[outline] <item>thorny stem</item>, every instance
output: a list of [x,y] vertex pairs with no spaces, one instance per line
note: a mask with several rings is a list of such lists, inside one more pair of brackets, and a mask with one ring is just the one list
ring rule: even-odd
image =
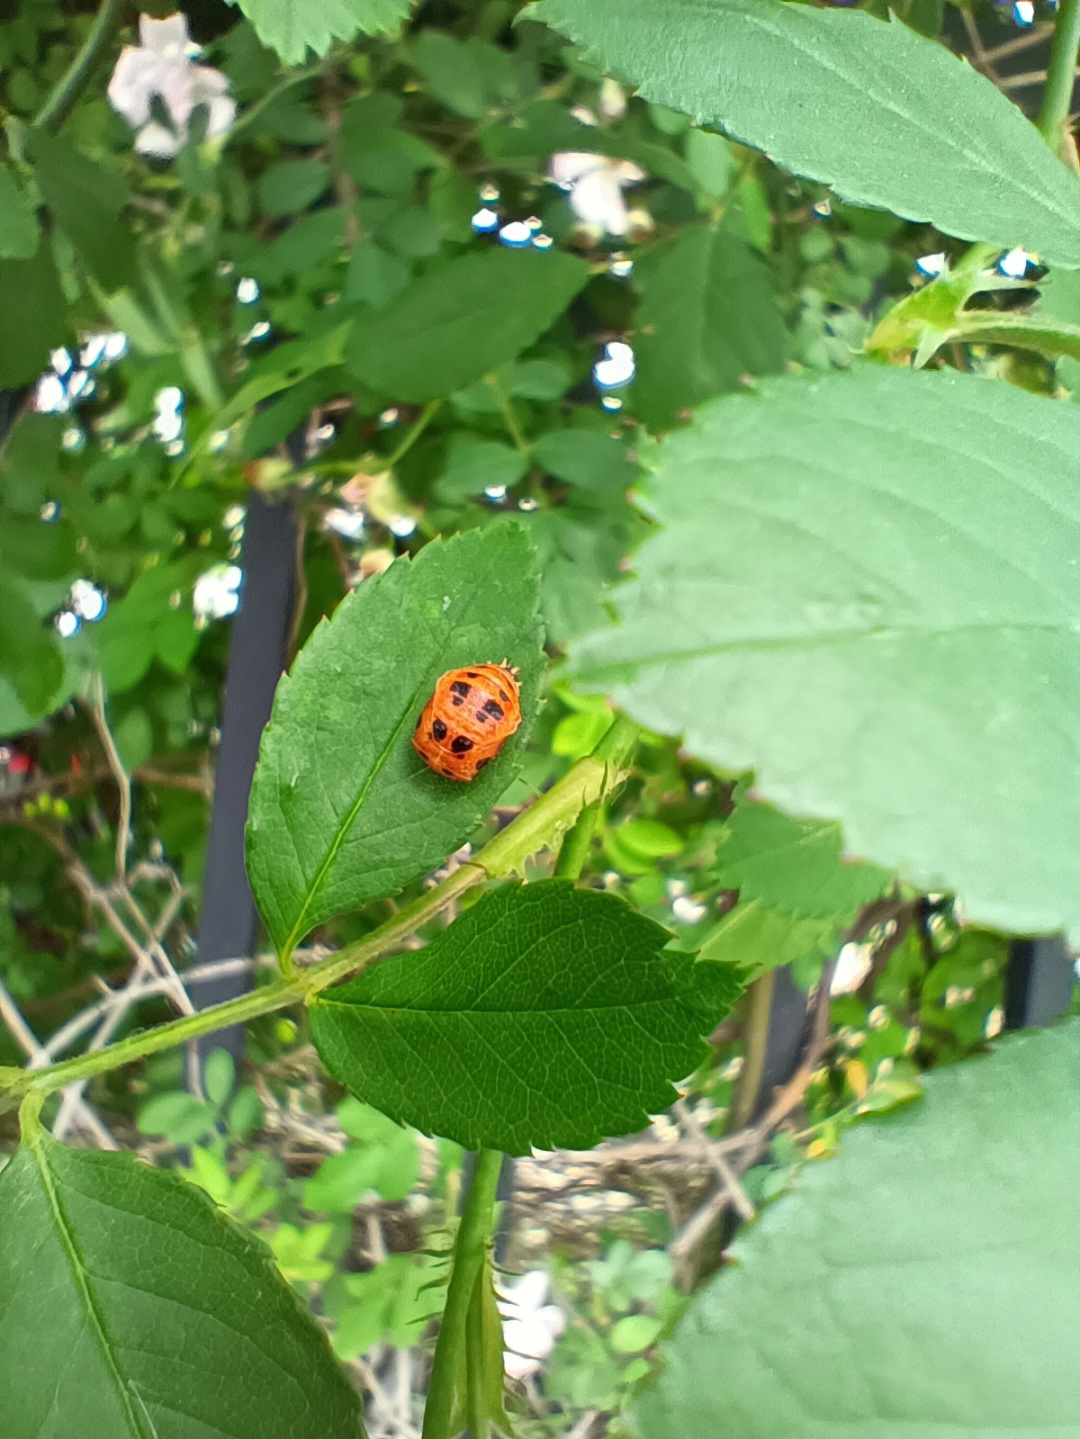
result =
[[36,127],[55,132],[70,113],[104,52],[111,43],[115,33],[120,27],[126,7],[126,0],[105,0],[90,27],[83,45],[66,71],[51,92],[33,122]]
[[486,1248],[493,1227],[495,1196],[503,1158],[501,1151],[481,1150],[476,1153],[474,1169],[454,1244],[451,1274],[435,1352],[423,1424],[422,1439],[450,1439],[454,1391],[454,1379],[461,1347],[465,1341],[467,1317],[482,1270]]
[[620,715],[591,755],[579,761],[563,778],[496,836],[469,862],[386,921],[372,933],[314,969],[304,970],[214,1007],[129,1036],[111,1046],[41,1069],[29,1070],[0,1067],[0,1097],[6,1089],[13,1098],[34,1091],[46,1093],[206,1034],[316,997],[318,993],[353,972],[370,966],[440,913],[469,888],[490,878],[520,871],[531,855],[554,844],[582,810],[608,792],[617,782],[638,733],[636,725]]
[[1080,38],[1080,0],[1061,0],[1052,35],[1047,75],[1036,125],[1046,141],[1062,159],[1067,159],[1071,146],[1065,128],[1070,109]]
[[582,809],[575,823],[564,839],[555,863],[553,873],[556,878],[578,879],[588,857],[601,812],[601,801],[597,800]]

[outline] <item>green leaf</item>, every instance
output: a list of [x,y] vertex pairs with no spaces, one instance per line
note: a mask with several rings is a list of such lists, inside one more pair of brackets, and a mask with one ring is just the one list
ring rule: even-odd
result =
[[531,458],[549,474],[584,491],[599,496],[611,496],[625,492],[637,478],[637,469],[627,457],[625,442],[608,431],[574,429],[568,428],[541,435],[531,447]]
[[445,501],[455,503],[481,494],[485,489],[503,487],[508,489],[519,481],[528,468],[528,455],[513,447],[498,441],[481,438],[459,430],[451,437],[446,463],[435,485],[436,494]]
[[152,567],[136,577],[125,596],[112,603],[97,629],[101,667],[111,691],[118,692],[129,690],[143,678],[156,657],[177,674],[184,671],[199,641],[190,600],[191,582],[199,559],[193,557],[190,561]]
[[13,167],[4,161],[0,166],[0,258],[23,260],[32,258],[37,251],[40,237],[40,228],[33,203],[16,178]]
[[259,178],[255,187],[259,205],[264,214],[278,216],[295,214],[308,209],[330,187],[330,168],[325,162],[310,158],[281,160],[270,166]]
[[888,873],[869,865],[842,863],[842,830],[836,822],[803,821],[791,818],[766,805],[749,802],[740,795],[717,848],[711,879],[721,888],[738,889],[742,900],[760,900],[772,908],[800,918],[835,918],[837,922],[852,919],[860,907],[881,895],[891,879]]
[[50,350],[68,338],[71,330],[67,304],[60,283],[49,242],[43,236],[36,254],[32,259],[0,259],[0,387],[12,388],[35,379],[47,365]]
[[39,518],[7,515],[0,531],[0,570],[7,574],[17,574],[31,580],[66,580],[72,578],[76,559],[76,533],[65,518],[46,524]]
[[946,1430],[957,1439],[1043,1439],[1080,1432],[1080,1330],[1075,1193],[1080,1134],[1080,1021],[1008,1040],[994,1054],[942,1069],[925,1080],[925,1101],[862,1124],[842,1138],[839,1156],[804,1167],[794,1194],[781,1198],[736,1240],[724,1270],[693,1297],[663,1353],[664,1367],[658,1386],[639,1402],[637,1431],[645,1438],[787,1439],[844,1434],[845,1439],[923,1439]]
[[34,162],[36,179],[46,204],[100,285],[110,293],[133,281],[136,259],[133,232],[122,213],[127,197],[127,188],[119,171],[103,168],[64,139],[38,128],[27,131],[27,156]]
[[11,684],[18,701],[29,713],[44,713],[64,680],[64,665],[54,632],[36,613],[33,606],[20,588],[8,577],[0,580],[0,672]]
[[312,1316],[277,1272],[262,1242],[224,1217],[202,1191],[129,1155],[69,1150],[36,1130],[0,1174],[0,1368],[5,1376],[2,1404],[5,1436],[16,1439],[49,1433],[139,1439],[188,1439],[192,1434],[243,1435],[247,1439],[325,1439],[325,1435],[362,1436],[359,1401]]
[[235,1082],[235,1063],[229,1051],[223,1048],[215,1048],[206,1058],[203,1074],[203,1085],[208,1099],[214,1106],[223,1107],[232,1093]]
[[[342,601],[331,621],[318,627],[279,686],[252,787],[247,842],[248,873],[258,905],[279,951],[288,952],[319,922],[393,892],[443,859],[467,838],[510,781],[536,711],[542,662],[534,556],[524,532],[517,524],[502,524],[426,546],[415,560],[399,559],[384,575],[369,580]],[[452,667],[504,659],[520,667],[523,723],[496,760],[474,780],[464,785],[435,776],[411,746],[412,731],[439,675]]]
[[4,508],[16,514],[39,516],[43,505],[61,487],[62,434],[67,422],[62,416],[41,414],[25,410],[5,436],[0,458],[0,494]]
[[1031,123],[988,80],[942,46],[894,21],[885,23],[863,12],[767,3],[763,0],[561,0],[540,0],[526,12],[568,35],[605,69],[619,71],[647,99],[685,112],[761,152],[797,175],[828,184],[851,203],[890,210],[962,238],[1031,249],[1050,265],[1080,267],[1080,182],[1058,160]]
[[840,925],[836,917],[814,918],[797,918],[769,907],[760,900],[743,900],[719,921],[702,945],[699,954],[701,961],[737,965],[746,972],[746,978],[780,966],[791,966],[801,971],[804,966],[823,959],[834,950]]
[[675,240],[644,253],[634,266],[635,286],[641,295],[634,340],[637,369],[634,408],[649,428],[666,428],[674,422],[681,409],[694,406],[720,391],[737,387],[743,374],[775,373],[783,367],[786,345],[785,330],[765,263],[743,242],[706,224],[694,227]]
[[373,240],[367,240],[358,245],[351,257],[345,280],[345,299],[351,302],[363,302],[379,310],[400,294],[409,281],[411,272],[407,263],[398,256],[389,252]]
[[1080,930],[1075,841],[1080,825],[1080,788],[1072,782],[1080,740],[1080,622],[1075,577],[1080,528],[1076,483],[1080,412],[1011,387],[957,373],[917,373],[866,364],[847,374],[769,381],[753,396],[733,396],[703,408],[694,427],[670,436],[655,452],[649,506],[661,529],[635,556],[635,578],[614,595],[622,622],[579,643],[571,656],[579,686],[606,690],[645,726],[685,736],[687,748],[732,773],[754,768],[757,792],[794,813],[839,818],[848,849],[931,890],[956,888],[971,921],[1019,931]]
[[210,1134],[215,1130],[215,1117],[212,1108],[187,1092],[173,1091],[152,1096],[140,1106],[137,1117],[137,1128],[141,1134],[167,1136],[174,1145],[187,1145]]
[[613,896],[553,880],[498,890],[484,897],[421,951],[392,957],[355,980],[320,995],[311,1006],[312,1037],[327,1068],[357,1094],[397,1120],[474,1148],[485,1147],[519,1155],[533,1146],[587,1148],[604,1136],[635,1131],[676,1097],[673,1083],[692,1071],[706,1054],[702,1040],[734,1002],[742,985],[725,967],[697,964],[690,955],[664,951],[672,935]]
[[489,249],[476,251],[433,266],[379,311],[358,317],[346,347],[346,364],[354,375],[372,388],[397,400],[420,401],[442,397],[480,378],[517,355],[546,331],[590,278],[588,263],[559,251]]
[[372,35],[394,29],[409,14],[410,0],[307,0],[300,6],[293,0],[228,0],[237,5],[250,21],[260,41],[276,50],[287,65],[301,64],[310,49],[317,55],[325,55],[335,40],[350,41],[358,34]]

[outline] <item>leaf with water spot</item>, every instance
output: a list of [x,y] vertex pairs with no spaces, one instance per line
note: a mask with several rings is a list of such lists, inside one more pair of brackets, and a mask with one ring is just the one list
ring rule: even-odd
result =
[[[321,921],[399,890],[404,883],[436,865],[467,838],[511,780],[538,706],[542,656],[535,557],[522,527],[510,521],[425,546],[416,559],[399,558],[384,575],[368,580],[342,601],[332,618],[318,627],[279,686],[252,786],[247,837],[247,867],[253,891],[276,947],[286,954]],[[491,764],[469,784],[447,780],[432,773],[411,746],[412,731],[439,675],[450,668],[505,659],[520,668],[523,724]]]

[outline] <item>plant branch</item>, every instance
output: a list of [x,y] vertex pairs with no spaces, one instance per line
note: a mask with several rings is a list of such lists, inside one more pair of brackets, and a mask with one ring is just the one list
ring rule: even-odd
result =
[[1043,137],[1060,158],[1065,159],[1068,152],[1069,142],[1066,132],[1066,123],[1070,110],[1080,38],[1080,0],[1061,0],[1053,31],[1046,82],[1036,125]]
[[90,27],[83,45],[66,71],[51,92],[32,123],[36,126],[54,133],[67,117],[77,101],[104,52],[108,48],[121,24],[126,6],[126,0],[104,0]]
[[132,800],[130,779],[120,758],[105,716],[104,705],[104,687],[102,678],[100,672],[94,676],[92,688],[92,699],[84,704],[104,750],[109,768],[119,791],[119,816],[116,828],[115,857],[115,869],[118,880],[123,880],[126,872],[127,851],[130,840]]
[[556,843],[582,809],[604,795],[619,780],[621,769],[638,733],[636,725],[620,715],[592,754],[578,762],[564,777],[486,845],[478,855],[360,941],[315,968],[302,971],[220,1005],[170,1021],[147,1032],[133,1034],[108,1047],[33,1071],[0,1068],[0,1094],[6,1088],[14,1097],[36,1089],[46,1093],[220,1029],[314,998],[319,992],[353,972],[369,966],[399,946],[403,940],[440,913],[465,890],[489,878],[519,871],[533,854]]
[[476,1155],[474,1170],[455,1240],[450,1281],[436,1347],[423,1424],[422,1439],[450,1439],[454,1393],[454,1382],[458,1359],[466,1334],[466,1321],[477,1283],[482,1274],[484,1257],[493,1226],[495,1197],[503,1156],[499,1151],[479,1150]]

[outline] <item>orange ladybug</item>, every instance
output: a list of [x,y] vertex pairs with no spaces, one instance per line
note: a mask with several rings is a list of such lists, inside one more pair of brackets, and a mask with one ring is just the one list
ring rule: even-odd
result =
[[505,664],[488,663],[450,670],[440,677],[413,733],[413,746],[434,772],[455,781],[470,782],[497,754],[508,737],[516,731],[521,722],[520,693],[517,677],[518,670]]

